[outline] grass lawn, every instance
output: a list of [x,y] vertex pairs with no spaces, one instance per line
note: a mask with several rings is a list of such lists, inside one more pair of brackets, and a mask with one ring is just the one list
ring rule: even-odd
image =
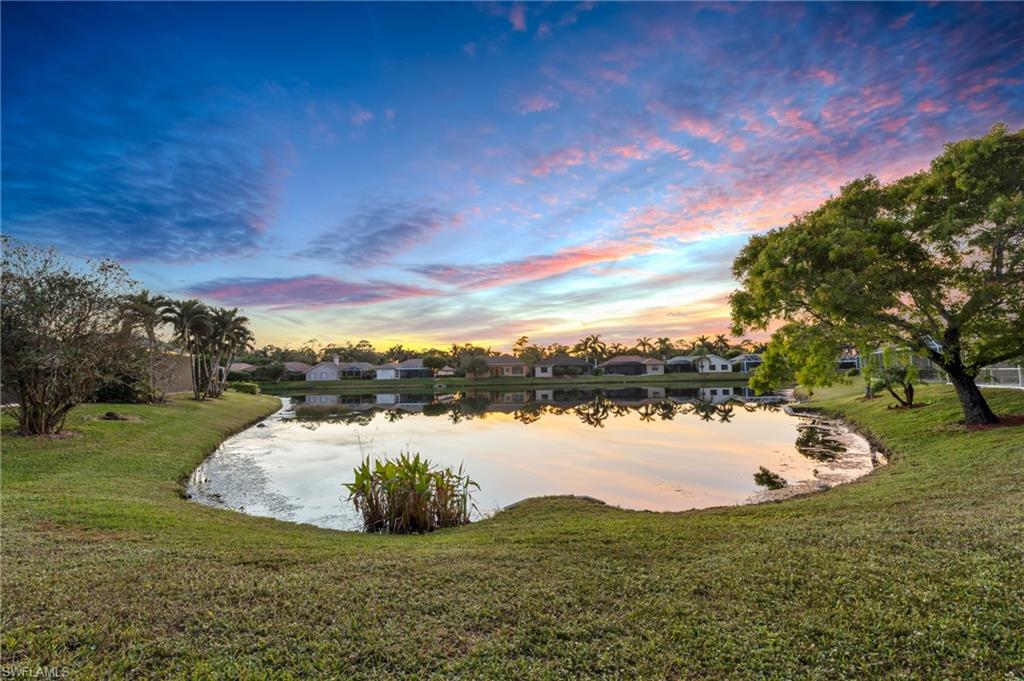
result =
[[[66,440],[24,439],[5,433],[2,460],[2,664],[62,666],[72,678],[129,676],[219,678],[285,678],[368,677],[554,678],[558,677],[745,678],[1022,678],[1024,666],[1024,427],[969,431],[957,425],[959,410],[950,388],[931,385],[921,389],[922,410],[886,410],[887,398],[864,403],[839,390],[817,395],[819,406],[842,412],[896,453],[893,462],[861,480],[825,493],[779,503],[672,514],[628,512],[573,499],[539,499],[465,528],[418,537],[384,537],[327,531],[202,507],[180,498],[178,483],[224,436],[274,409],[276,399],[236,395],[200,404],[181,399],[162,407],[117,407],[140,420],[113,423],[94,419],[107,405],[75,409],[67,426],[78,435]],[[986,391],[998,413],[1024,413],[1024,391]]]
[[598,387],[691,386],[726,384],[745,385],[750,374],[738,372],[717,373],[678,373],[650,376],[631,376],[609,375],[548,378],[482,377],[477,379],[452,377],[427,379],[378,380],[372,379],[346,379],[331,381],[301,381],[259,382],[262,392],[279,395],[291,395],[311,393],[338,393],[348,391],[377,392],[393,392],[399,389],[421,389],[427,392],[433,392],[436,385],[444,385],[447,389],[520,390],[526,388],[543,388],[566,389],[585,387]]

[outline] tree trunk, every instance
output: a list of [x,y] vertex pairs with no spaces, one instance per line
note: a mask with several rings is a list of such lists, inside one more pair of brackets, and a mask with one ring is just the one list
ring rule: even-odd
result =
[[969,425],[981,425],[998,423],[999,419],[991,410],[980,389],[976,384],[973,377],[962,371],[947,371],[961,403],[965,418],[965,423]]

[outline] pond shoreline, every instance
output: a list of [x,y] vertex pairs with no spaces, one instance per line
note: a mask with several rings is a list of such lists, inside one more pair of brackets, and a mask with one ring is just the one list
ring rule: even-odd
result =
[[[816,493],[862,478],[880,465],[881,452],[851,424],[842,419],[828,418],[812,410],[796,409],[790,403],[781,407],[787,419],[796,418],[806,425],[797,425],[797,449],[804,457],[820,462],[812,471],[780,469],[790,481],[783,488],[772,490],[754,490],[732,500],[672,508],[658,505],[654,498],[623,504],[619,499],[605,500],[602,493],[592,494],[583,491],[530,494],[510,503],[492,505],[494,501],[481,502],[481,510],[474,522],[481,522],[529,501],[546,498],[575,498],[630,511],[674,514],[706,509],[774,502]],[[202,505],[300,524],[306,524],[337,531],[358,531],[357,527],[337,524],[349,514],[341,502],[331,509],[320,503],[320,515],[300,517],[308,511],[308,499],[276,489],[258,453],[254,459],[243,454],[229,463],[207,457],[188,477],[183,496]],[[274,452],[274,421],[283,424],[297,421],[294,398],[279,397],[282,406],[267,419],[261,419],[248,428],[257,442],[262,441],[267,452]],[[820,441],[823,437],[834,446],[836,438],[842,441],[842,451],[820,459],[799,449],[800,434],[807,428],[828,432],[813,434]],[[391,414],[397,416],[423,415],[405,411],[396,404],[389,407],[371,407],[370,419]],[[742,406],[747,410],[765,406],[737,401],[732,407]],[[678,482],[683,485],[677,492],[696,482],[683,476]],[[363,430],[354,426],[351,430],[357,438]],[[685,492],[675,503],[687,504]],[[351,413],[365,419],[365,414],[357,409]],[[280,457],[272,468],[280,470],[282,465]],[[322,424],[310,423],[308,427],[315,430]],[[233,444],[230,437],[226,442],[229,450]],[[821,447],[812,447],[816,452],[822,453]],[[340,489],[336,496],[341,501]],[[287,460],[286,467],[294,462]]]

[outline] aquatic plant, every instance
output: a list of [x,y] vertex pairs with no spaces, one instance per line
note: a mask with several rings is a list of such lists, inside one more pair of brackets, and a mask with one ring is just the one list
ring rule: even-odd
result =
[[433,467],[428,459],[402,452],[396,459],[364,459],[354,471],[355,481],[344,484],[349,492],[349,499],[363,518],[364,527],[367,531],[403,534],[430,532],[442,528],[466,525],[474,508],[471,490],[480,488],[464,471],[461,465],[458,469]]
[[755,484],[766,487],[771,490],[776,490],[787,486],[788,482],[780,475],[771,471],[763,466],[760,466],[758,472],[753,475]]

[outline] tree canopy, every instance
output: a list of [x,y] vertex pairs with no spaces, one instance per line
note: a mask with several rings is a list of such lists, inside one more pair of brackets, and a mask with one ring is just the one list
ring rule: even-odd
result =
[[[792,369],[815,375],[818,383],[829,381],[828,373],[805,371],[808,366],[820,366],[828,353],[833,362],[841,346],[896,345],[928,358],[947,372],[958,393],[968,423],[989,423],[997,421],[973,380],[983,367],[1024,354],[1024,131],[1010,132],[1001,124],[982,137],[949,144],[925,171],[886,184],[872,175],[853,181],[816,209],[795,218],[789,225],[752,238],[734,261],[733,272],[741,286],[731,297],[735,334],[783,323],[774,335],[761,377],[766,377],[782,356]],[[815,349],[791,341],[797,336],[820,339]]]

